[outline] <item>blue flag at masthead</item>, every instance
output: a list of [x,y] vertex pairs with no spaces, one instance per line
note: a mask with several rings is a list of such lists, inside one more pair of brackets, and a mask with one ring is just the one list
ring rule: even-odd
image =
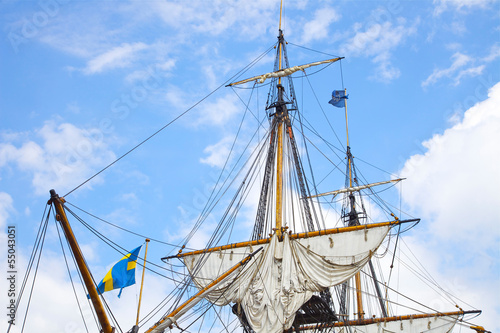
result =
[[348,95],[346,95],[345,90],[334,90],[332,93],[332,99],[328,102],[331,104],[336,107],[338,107],[340,108],[345,106],[345,99],[349,98],[348,97]]

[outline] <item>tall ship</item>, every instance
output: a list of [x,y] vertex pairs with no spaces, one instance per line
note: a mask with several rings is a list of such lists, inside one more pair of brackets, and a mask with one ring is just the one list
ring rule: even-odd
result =
[[[166,253],[162,259],[176,288],[153,310],[137,317],[136,326],[123,328],[113,321],[112,311],[104,301],[106,289],[100,289],[84,259],[70,224],[73,218],[79,219],[63,197],[51,189],[48,206],[59,223],[68,242],[95,313],[100,332],[234,332],[257,333],[306,332],[378,332],[419,332],[446,333],[466,327],[481,333],[488,331],[471,321],[482,312],[457,305],[446,311],[436,311],[429,306],[400,293],[390,281],[403,233],[418,226],[420,219],[409,217],[382,198],[383,192],[396,186],[404,179],[393,177],[368,181],[358,167],[354,148],[349,143],[348,92],[344,87],[333,87],[332,97],[319,97],[320,108],[307,108],[308,112],[321,112],[322,108],[335,108],[337,122],[343,116],[341,128],[346,130],[340,149],[330,143],[330,139],[318,132],[303,111],[294,84],[297,78],[307,82],[318,72],[329,71],[330,75],[340,75],[338,65],[344,57],[327,57],[301,65],[291,65],[280,17],[277,42],[258,59],[274,53],[274,66],[269,72],[245,77],[252,69],[248,67],[226,85],[228,89],[244,89],[246,96],[255,97],[254,91],[267,90],[265,107],[255,114],[250,102],[246,102],[245,117],[255,117],[258,129],[241,154],[228,157],[227,163],[192,229],[174,253]],[[316,173],[311,155],[322,156],[330,168],[343,178],[344,187],[335,189],[329,173]],[[190,242],[207,225],[213,226],[213,231],[204,248],[193,249]],[[128,254],[129,267],[148,266],[146,255]],[[215,222],[208,220],[221,202],[227,204]],[[449,293],[441,290],[445,297],[453,298]],[[248,238],[239,238],[246,233]]]

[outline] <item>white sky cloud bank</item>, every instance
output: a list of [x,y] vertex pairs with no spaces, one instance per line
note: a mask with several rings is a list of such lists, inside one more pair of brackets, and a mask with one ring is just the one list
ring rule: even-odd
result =
[[[466,111],[461,122],[448,129],[442,134],[437,134],[423,144],[426,149],[425,153],[412,156],[405,164],[401,172],[407,178],[405,196],[411,206],[419,209],[423,214],[437,222],[432,226],[444,236],[453,237],[459,236],[468,239],[475,235],[491,242],[498,239],[499,226],[493,217],[500,216],[500,207],[497,203],[498,199],[497,190],[500,186],[500,177],[498,173],[498,165],[500,161],[500,112],[500,82],[489,90],[489,98]],[[467,231],[464,235],[454,235],[457,225]],[[476,245],[483,247],[484,243]]]
[[[498,220],[500,209],[498,202],[498,190],[500,183],[498,168],[500,161],[500,100],[500,82],[490,89],[488,99],[478,103],[465,112],[463,120],[452,127],[424,142],[425,153],[411,156],[405,164],[400,174],[408,179],[405,183],[404,199],[415,214],[424,218],[419,228],[426,228],[424,237],[420,237],[420,247],[431,248],[440,254],[439,259],[440,274],[457,277],[463,285],[474,285],[480,297],[468,298],[462,292],[461,296],[489,314],[486,318],[499,317],[498,308],[495,309],[496,297],[500,292],[500,285],[498,279],[500,268],[498,253],[500,246],[500,227]],[[490,322],[483,325],[491,325],[487,328],[493,332],[498,323]],[[485,280],[485,276],[493,277]]]
[[68,123],[57,124],[53,121],[48,121],[42,128],[35,131],[37,141],[26,138],[23,143],[17,145],[13,142],[0,143],[0,168],[14,164],[23,172],[30,174],[32,178],[32,184],[37,195],[47,194],[49,189],[53,188],[63,191],[67,190],[83,181],[97,169],[114,159],[114,155],[108,148],[103,139],[103,133],[99,130],[94,128],[85,130]]

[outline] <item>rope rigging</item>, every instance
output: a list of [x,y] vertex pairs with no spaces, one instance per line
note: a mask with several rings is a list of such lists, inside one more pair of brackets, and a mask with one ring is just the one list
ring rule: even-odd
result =
[[[48,205],[46,205],[40,222],[39,227],[33,247],[28,263],[25,275],[22,282],[19,292],[15,307],[15,313],[17,314],[19,309],[20,303],[26,287],[30,278],[33,267],[36,261],[35,271],[33,275],[33,280],[31,285],[28,299],[26,307],[25,315],[21,329],[21,333],[24,331],[24,328],[28,314],[29,309],[32,295],[35,283],[43,247],[45,241],[45,237],[47,229],[48,222],[50,215],[51,211],[51,207]],[[9,333],[12,326],[14,322],[10,322],[6,333]]]
[[68,192],[62,197],[66,197],[90,181],[109,168],[128,155],[151,139],[175,122],[184,116],[220,89],[225,86],[236,78],[243,74],[261,59],[269,52],[274,48],[270,47],[267,51],[264,52],[255,59],[248,65],[235,74],[217,87],[201,99],[195,103],[190,107],[181,113],[169,122],[152,134],[123,154],[118,158],[109,164],[80,184]]
[[[310,199],[312,191],[318,195],[318,186],[327,180],[336,168],[346,179],[346,188],[350,187],[347,177],[352,170],[355,185],[368,184],[364,174],[354,166],[354,158],[350,153],[350,146],[344,147],[313,89],[309,76],[326,69],[331,63],[312,73],[294,77],[306,79],[329,127],[340,144],[340,149],[325,139],[299,110],[291,77],[285,77],[288,81],[287,91],[281,86],[281,79],[272,78],[272,82],[259,85],[254,83],[246,103],[232,85],[232,90],[244,105],[245,109],[223,165],[203,207],[196,218],[190,232],[185,235],[178,245],[150,237],[110,222],[70,203],[63,206],[78,222],[109,247],[123,255],[130,252],[115,242],[77,215],[69,206],[121,231],[171,247],[169,254],[176,249],[191,250],[190,243],[213,213],[220,215],[215,224],[213,232],[206,243],[206,249],[215,247],[224,240],[228,245],[238,230],[236,223],[239,216],[257,183],[262,186],[254,227],[251,234],[251,240],[267,238],[266,233],[273,230],[272,222],[275,211],[271,203],[281,194],[287,203],[283,205],[284,226],[297,230],[311,231],[325,229],[326,222],[319,204],[328,203],[339,216],[338,222],[351,222],[347,209],[350,199],[347,194],[341,199],[322,202]],[[139,320],[140,328],[162,312],[167,314],[181,303],[182,299],[196,291],[194,277],[208,260],[209,254],[203,253],[188,273],[185,265],[176,265],[170,262],[166,268],[148,260],[148,266],[138,261],[139,266],[174,283],[176,287],[157,305]],[[66,194],[68,196],[147,142],[188,113],[226,84],[240,77],[273,50],[271,46],[243,69],[162,127]],[[419,305],[424,305],[405,296],[377,279],[372,262],[369,258],[370,273],[360,270],[368,278],[363,280],[363,294],[379,301],[383,312],[385,302],[416,310],[388,299],[387,290],[403,296]],[[370,186],[367,190],[357,190],[356,203],[353,198],[351,208],[357,211],[356,220],[375,220],[367,214],[363,198],[368,198],[388,216],[397,217],[390,211],[394,208],[379,195],[395,186],[391,185],[375,192]],[[35,271],[26,311],[28,312],[47,229],[48,219],[53,210],[46,207],[39,230],[18,301],[16,310],[33,267]],[[354,307],[357,290],[348,281],[332,288],[336,293],[340,314],[335,310],[332,296],[327,288],[331,308],[339,317],[347,314],[350,307]],[[186,327],[178,329],[186,333],[201,318],[198,331],[203,330],[207,312],[213,309],[216,302],[205,301],[194,307],[179,323],[190,322]],[[274,169],[277,162],[275,151],[278,141],[279,126],[283,126],[284,140],[283,148],[285,177],[282,194],[274,185],[278,182]],[[309,147],[316,149],[333,167],[317,184],[313,171]],[[264,87],[271,84],[266,103],[266,114],[262,117],[252,111],[250,104],[255,90]],[[78,298],[57,223],[56,227],[65,263],[73,290],[86,331],[89,331]],[[421,280],[435,284],[444,296],[453,302],[453,297],[437,284],[424,267],[424,272],[413,271]],[[231,325],[237,322],[237,318],[227,325],[228,320],[221,317],[222,308],[214,311],[216,317],[209,329],[213,330],[217,319],[223,325],[221,332],[230,332]],[[399,224],[388,281],[391,279],[395,258],[404,263],[396,254],[400,234],[414,227],[416,223],[402,229]],[[250,117],[249,112],[258,123],[257,129],[246,138],[243,132],[245,123]],[[391,229],[384,254],[370,253],[375,258],[389,253],[390,239],[393,234]],[[103,296],[102,298],[107,312],[111,315],[118,330],[122,331]],[[224,211],[216,211],[216,206],[224,200],[229,201]],[[295,129],[303,138],[300,147],[296,142],[293,132]],[[339,161],[322,152],[319,145],[324,145]],[[271,299],[273,291],[264,285],[263,292]],[[282,119],[277,119],[278,107],[286,111]],[[386,287],[386,298],[381,296],[379,285]],[[367,305],[368,312],[375,313],[378,306]],[[254,278],[264,282],[260,268]],[[247,140],[245,145],[237,146],[242,137]],[[281,70],[281,64],[275,61],[275,71]],[[388,174],[392,174],[359,159],[363,162]],[[307,160],[307,174],[303,162],[304,155]],[[337,152],[347,153],[347,161]],[[285,64],[289,67],[283,43]],[[270,125],[268,130],[262,123],[267,120]],[[341,204],[345,207],[339,212],[336,207]],[[383,281],[382,271],[379,265],[379,275]],[[341,61],[340,70],[344,87]],[[24,331],[25,317],[21,331]],[[373,279],[374,285],[368,283]],[[315,317],[319,323],[321,318]],[[261,137],[262,128],[265,132]],[[239,186],[234,186],[240,180]]]
[[[64,261],[67,269],[68,276],[69,276],[72,288],[78,307],[80,314],[82,318],[82,321],[85,327],[86,332],[89,332],[84,316],[82,310],[76,291],[73,281],[73,280],[67,260],[66,255],[63,244],[62,239],[57,222],[55,222],[55,224],[59,240],[61,246],[61,250],[63,254]],[[97,329],[99,329],[98,323],[96,319],[95,322],[97,325]]]

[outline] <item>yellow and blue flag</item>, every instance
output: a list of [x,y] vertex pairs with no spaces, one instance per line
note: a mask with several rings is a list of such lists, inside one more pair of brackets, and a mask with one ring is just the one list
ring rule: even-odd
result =
[[136,264],[140,250],[142,245],[127,254],[110,269],[109,271],[98,285],[97,290],[100,295],[104,292],[120,288],[119,297],[121,296],[122,289],[128,286],[135,284],[135,272]]

